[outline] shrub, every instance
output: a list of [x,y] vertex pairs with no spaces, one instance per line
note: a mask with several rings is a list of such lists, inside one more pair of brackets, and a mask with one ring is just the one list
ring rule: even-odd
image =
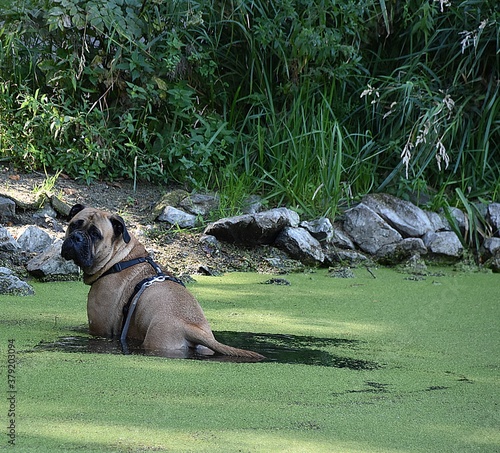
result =
[[98,178],[129,178],[185,184],[193,188],[209,187],[230,197],[245,192],[263,194],[270,203],[287,203],[308,215],[331,214],[369,191],[388,191],[407,198],[411,191],[438,193],[436,200],[458,200],[457,193],[498,199],[500,195],[500,127],[499,74],[500,20],[495,0],[436,1],[352,0],[219,1],[55,0],[26,0],[0,7],[0,148],[13,164],[33,169],[45,166],[91,182]]

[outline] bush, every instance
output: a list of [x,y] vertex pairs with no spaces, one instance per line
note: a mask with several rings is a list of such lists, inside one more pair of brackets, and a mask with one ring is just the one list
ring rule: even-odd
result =
[[186,30],[180,22],[187,19],[187,2],[159,2],[144,8],[135,0],[60,0],[45,3],[34,0],[19,7],[4,8],[6,20],[3,25],[2,41],[3,55],[0,78],[3,89],[2,128],[10,128],[12,120],[23,127],[6,133],[7,138],[2,145],[15,164],[34,169],[43,165],[89,181],[98,178],[140,177],[144,179],[157,180],[195,181],[205,173],[207,165],[218,165],[225,152],[225,124],[215,111],[197,99],[196,76],[210,77],[211,62],[196,42],[184,37]]
[[436,200],[456,197],[457,189],[470,196],[500,198],[499,48],[500,35],[498,2],[469,0],[458,3],[445,0],[412,1],[296,0],[275,1],[253,0],[203,1],[69,0],[28,0],[0,6],[0,148],[15,165],[33,169],[45,166],[91,182],[98,178],[129,178],[185,184],[193,188],[208,187],[228,195],[259,192],[272,203],[287,203],[308,215],[331,214],[368,191],[385,190],[404,197],[415,191],[439,194]]

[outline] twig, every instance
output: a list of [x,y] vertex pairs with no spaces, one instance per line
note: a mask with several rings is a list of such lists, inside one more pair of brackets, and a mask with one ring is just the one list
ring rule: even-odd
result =
[[371,276],[375,279],[376,277],[374,273],[372,271],[367,265],[366,268],[368,272],[369,272]]

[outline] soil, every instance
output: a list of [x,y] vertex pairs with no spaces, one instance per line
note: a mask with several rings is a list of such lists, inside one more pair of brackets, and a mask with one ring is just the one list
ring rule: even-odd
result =
[[152,213],[155,206],[165,194],[177,188],[173,187],[163,187],[140,181],[135,187],[132,181],[105,182],[100,180],[89,185],[61,175],[57,176],[38,173],[23,174],[8,168],[0,168],[0,196],[5,196],[16,200],[16,217],[6,225],[13,236],[18,237],[27,225],[37,224],[42,227],[49,229],[51,234],[63,238],[68,218],[58,213],[50,212],[50,197],[56,197],[63,202],[67,209],[77,203],[117,213],[125,219],[128,230],[144,243],[153,258],[177,276],[194,274],[217,275],[225,272],[240,271],[253,271],[279,274],[300,269],[304,266],[272,247],[264,246],[253,248],[246,248],[220,242],[215,246],[201,240],[203,233],[203,228],[195,230],[180,230],[160,222],[155,222]]

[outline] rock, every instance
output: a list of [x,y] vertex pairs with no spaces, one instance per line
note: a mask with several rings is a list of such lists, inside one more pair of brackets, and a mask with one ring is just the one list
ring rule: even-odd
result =
[[348,267],[343,267],[339,268],[335,268],[329,269],[328,274],[329,277],[336,278],[355,278],[355,275],[353,271]]
[[212,256],[217,254],[220,253],[220,244],[216,237],[209,235],[203,235],[199,238],[199,242],[203,250],[207,255]]
[[166,193],[156,205],[153,209],[153,218],[156,219],[162,214],[166,207],[171,206],[176,207],[180,205],[181,201],[185,198],[189,196],[189,194],[186,190],[179,189]]
[[450,207],[449,210],[452,218],[454,219],[455,223],[461,232],[464,233],[469,230],[469,223],[467,218],[465,214],[459,209],[455,207]]
[[481,218],[485,219],[488,215],[488,209],[489,205],[486,203],[479,201],[477,201],[473,203],[474,208],[477,213],[478,217]]
[[383,246],[400,242],[403,239],[400,233],[389,225],[375,212],[370,208],[361,202],[360,204],[350,209],[345,212],[344,229],[361,249],[366,252],[374,255]]
[[7,295],[25,296],[34,294],[34,290],[30,285],[25,282],[21,280],[9,269],[4,267],[0,267],[0,294]]
[[377,251],[376,256],[377,260],[382,263],[391,265],[396,264],[408,259],[413,256],[419,256],[427,253],[427,249],[422,239],[418,238],[407,238],[396,244],[388,244],[382,247]]
[[460,258],[463,253],[463,247],[456,233],[449,231],[445,231],[443,232],[429,232],[422,238],[425,245],[432,254],[455,258]]
[[443,213],[439,214],[435,212],[431,211],[424,211],[427,216],[432,227],[431,231],[437,232],[438,231],[452,231],[448,221]]
[[286,208],[277,208],[271,210],[255,214],[247,214],[228,218],[224,218],[208,225],[204,232],[206,234],[215,236],[218,240],[239,244],[250,245],[269,244],[273,243],[282,229],[288,226],[297,227],[300,220],[297,213]]
[[260,283],[263,284],[268,284],[282,286],[290,286],[291,284],[288,280],[281,278],[272,278]]
[[419,237],[423,235],[427,232],[433,230],[433,228],[425,211],[408,201],[402,200],[387,194],[374,194],[363,197],[362,203],[370,208],[388,223],[392,227],[398,231],[403,237]]
[[260,212],[262,209],[263,204],[262,199],[260,196],[256,195],[251,195],[244,200],[242,210],[243,214],[254,214]]
[[330,238],[330,243],[335,246],[341,248],[354,250],[355,247],[352,241],[347,234],[343,229],[338,223],[334,223],[333,228],[333,234],[331,240]]
[[340,249],[333,247],[327,247],[325,251],[325,259],[324,263],[331,266],[337,264],[337,263],[353,265],[363,262],[369,261],[369,259],[364,255],[354,250],[348,250]]
[[500,253],[497,253],[490,261],[488,264],[488,267],[495,273],[500,273]]
[[210,235],[206,235],[204,234],[199,238],[199,242],[202,244],[212,246],[210,247],[218,248],[219,246],[219,242],[215,236]]
[[415,275],[425,276],[428,274],[427,267],[424,260],[421,259],[419,255],[412,255],[409,259],[402,263],[395,268],[400,272]]
[[484,240],[483,247],[487,253],[488,256],[493,256],[500,252],[500,238],[492,237],[493,238],[488,238]]
[[51,245],[54,240],[48,233],[41,229],[36,226],[29,226],[20,236],[17,241],[24,251],[31,253],[40,253],[47,249]]
[[322,263],[325,257],[320,244],[306,229],[298,227],[285,227],[279,234],[274,244],[275,246],[284,251],[291,257],[300,261],[306,264],[313,264]]
[[27,270],[33,275],[39,278],[45,278],[47,277],[57,279],[64,276],[65,277],[78,275],[80,271],[78,266],[75,265],[72,261],[68,261],[61,257],[60,253],[61,253],[62,240],[57,238],[46,251],[32,259],[27,264]]
[[44,207],[33,214],[33,218],[35,222],[35,224],[41,227],[52,230],[52,231],[61,233],[65,231],[61,226],[56,220],[57,212],[52,208],[50,204],[46,204]]
[[52,207],[50,204],[46,204],[45,206],[34,213],[33,216],[36,219],[44,219],[48,217],[53,218],[57,217],[57,213]]
[[4,251],[11,252],[18,250],[20,250],[20,246],[17,242],[12,236],[6,228],[2,227],[0,227],[0,251]]
[[0,197],[0,222],[4,222],[12,220],[15,216],[16,212],[16,206],[15,202],[11,199],[10,198]]
[[194,214],[189,214],[183,211],[172,206],[167,206],[158,218],[159,221],[166,222],[172,225],[176,225],[180,228],[194,228],[197,223],[197,218]]
[[271,247],[270,246],[269,251],[270,256],[263,257],[263,261],[266,262],[271,269],[266,272],[277,274],[285,274],[304,271],[305,268],[303,263],[297,260],[293,259],[283,251],[278,249],[279,248]]
[[51,204],[54,210],[59,214],[65,217],[68,217],[72,206],[66,203],[56,196],[52,194],[51,199]]
[[223,274],[218,270],[205,265],[200,265],[198,268],[197,273],[208,276],[220,276]]
[[332,224],[328,218],[323,217],[318,219],[310,221],[304,221],[300,223],[301,227],[306,229],[314,238],[321,242],[331,241],[334,233]]
[[487,210],[487,217],[489,222],[493,229],[493,233],[496,237],[500,236],[500,203],[492,203],[488,205]]
[[218,209],[220,202],[218,195],[208,194],[199,194],[195,193],[188,196],[183,199],[179,202],[179,206],[191,214],[201,216],[206,216],[212,212]]

